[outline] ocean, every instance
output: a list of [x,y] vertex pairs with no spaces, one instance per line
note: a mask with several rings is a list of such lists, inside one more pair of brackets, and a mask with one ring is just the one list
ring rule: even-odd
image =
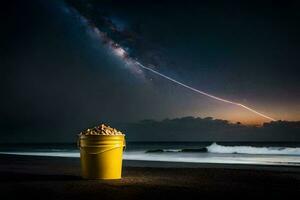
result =
[[[123,160],[150,161],[175,162],[196,163],[210,163],[233,164],[273,165],[292,166],[300,166],[300,143],[268,142],[186,142],[128,142],[123,156]],[[33,156],[69,157],[80,157],[79,150],[75,144],[0,144],[0,154],[28,155]]]

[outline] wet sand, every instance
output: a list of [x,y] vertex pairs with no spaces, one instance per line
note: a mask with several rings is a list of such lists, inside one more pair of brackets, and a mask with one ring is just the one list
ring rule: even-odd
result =
[[237,165],[203,164],[190,164],[174,163],[125,161],[123,169],[123,178],[120,180],[106,181],[92,180],[83,180],[80,176],[80,162],[78,158],[41,157],[30,156],[0,155],[0,198],[15,199],[27,198],[36,199],[141,199],[184,198],[197,199],[205,197],[219,197],[223,198],[232,197],[244,198],[251,197],[282,197],[286,198],[296,196],[300,193],[300,169],[296,167],[289,167]]

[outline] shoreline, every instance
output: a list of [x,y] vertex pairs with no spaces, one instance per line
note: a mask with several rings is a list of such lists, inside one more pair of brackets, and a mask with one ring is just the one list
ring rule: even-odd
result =
[[[260,162],[262,163],[254,162],[230,162],[226,163],[226,161],[220,162],[216,162],[204,160],[200,162],[186,161],[180,161],[152,159],[147,160],[126,158],[123,154],[123,163],[129,163],[129,166],[140,166],[145,167],[149,166],[156,167],[181,168],[195,168],[204,166],[218,168],[228,168],[247,169],[252,168],[282,170],[286,169],[296,171],[300,171],[300,166],[299,162],[294,163],[284,162],[281,163],[277,162]],[[17,156],[32,157],[49,158],[68,159],[66,158],[78,159],[80,158],[79,151],[77,156],[69,156],[55,155],[58,154],[54,152],[49,153],[37,152],[34,153],[30,152],[16,152],[18,153],[10,152],[1,152],[0,150],[0,155],[7,156],[14,156],[19,157]],[[217,161],[217,158],[214,158],[214,161]],[[202,158],[205,159],[207,158]]]

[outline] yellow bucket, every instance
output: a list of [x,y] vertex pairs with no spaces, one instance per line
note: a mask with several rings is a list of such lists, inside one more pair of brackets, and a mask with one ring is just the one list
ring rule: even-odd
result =
[[81,169],[82,173],[82,177],[86,179],[120,179],[122,171],[122,159],[123,151],[125,147],[125,135],[79,135],[78,141],[78,145],[80,149]]

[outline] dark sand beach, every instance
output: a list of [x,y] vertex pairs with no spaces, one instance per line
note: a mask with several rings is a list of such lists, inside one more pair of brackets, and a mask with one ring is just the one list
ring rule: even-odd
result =
[[80,176],[80,163],[78,158],[37,157],[29,156],[0,155],[0,199],[21,199],[25,198],[34,199],[151,199],[174,198],[233,197],[243,198],[252,197],[283,197],[287,198],[300,193],[300,169],[296,167],[256,166],[242,165],[244,166],[232,165],[198,164],[187,164],[173,163],[169,169],[167,163],[125,161],[123,168],[123,178],[120,180],[106,181],[92,180],[83,180]]

